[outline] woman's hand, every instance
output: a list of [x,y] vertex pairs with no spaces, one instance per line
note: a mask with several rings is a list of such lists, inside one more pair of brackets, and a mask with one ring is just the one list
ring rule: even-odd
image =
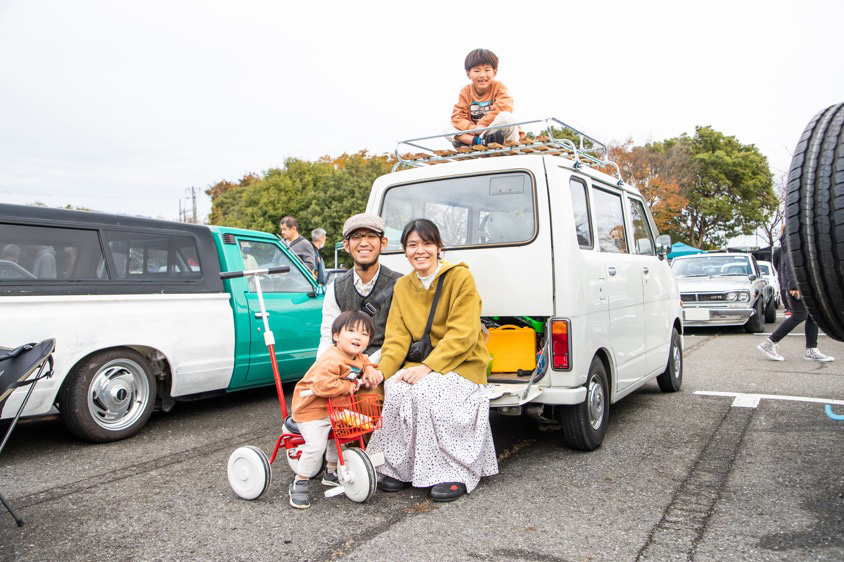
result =
[[414,384],[432,372],[432,369],[426,365],[422,364],[407,369],[395,376],[399,380],[404,381],[410,384]]
[[368,365],[364,370],[362,377],[362,381],[364,385],[367,389],[375,388],[379,384],[384,381],[384,377],[383,372]]

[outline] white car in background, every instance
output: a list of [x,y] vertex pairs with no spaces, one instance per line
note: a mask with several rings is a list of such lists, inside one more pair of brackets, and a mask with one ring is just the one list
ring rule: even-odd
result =
[[781,289],[778,274],[771,262],[765,261],[759,261],[757,262],[760,272],[763,277],[774,290],[775,306],[778,310],[782,302],[781,295]]

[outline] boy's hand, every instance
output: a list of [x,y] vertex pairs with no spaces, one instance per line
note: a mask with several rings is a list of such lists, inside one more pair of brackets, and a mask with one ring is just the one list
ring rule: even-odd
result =
[[384,381],[384,376],[382,372],[374,367],[368,366],[363,373],[362,380],[366,388],[370,389],[375,387],[379,384]]

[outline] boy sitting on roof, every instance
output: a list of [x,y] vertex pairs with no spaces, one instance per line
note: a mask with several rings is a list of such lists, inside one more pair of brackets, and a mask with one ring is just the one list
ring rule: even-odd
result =
[[[484,49],[475,49],[467,55],[464,66],[471,84],[465,86],[460,92],[458,100],[452,111],[451,124],[458,132],[499,125],[510,125],[516,122],[513,116],[513,100],[504,84],[494,79],[498,68],[498,57],[491,51]],[[455,148],[464,145],[486,145],[494,142],[500,144],[508,140],[519,141],[519,132],[517,127],[505,127],[484,132],[480,135],[468,133],[458,134],[453,137]]]

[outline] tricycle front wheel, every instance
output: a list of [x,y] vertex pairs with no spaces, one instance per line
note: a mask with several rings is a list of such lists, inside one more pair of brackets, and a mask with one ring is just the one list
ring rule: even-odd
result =
[[338,477],[346,495],[350,500],[360,503],[367,501],[374,495],[377,485],[377,476],[372,462],[367,454],[358,447],[349,447],[343,450],[344,467],[338,471]]

